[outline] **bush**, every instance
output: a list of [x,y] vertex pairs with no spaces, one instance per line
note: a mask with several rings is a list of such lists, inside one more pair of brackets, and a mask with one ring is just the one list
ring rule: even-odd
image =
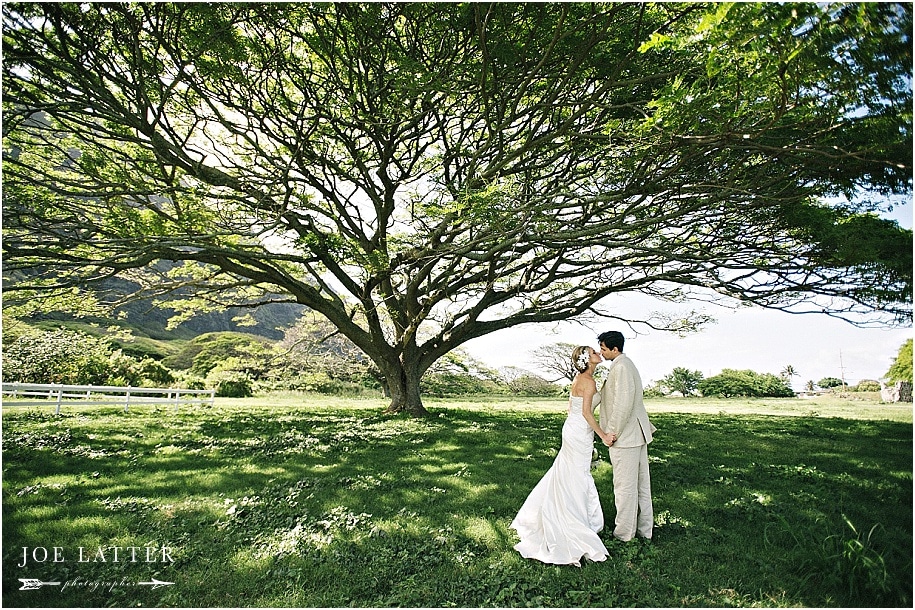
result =
[[349,378],[335,378],[330,376],[325,372],[321,370],[294,376],[286,376],[273,379],[259,380],[254,384],[255,392],[274,392],[278,391],[311,392],[323,394],[352,396],[371,395],[377,395],[379,388],[371,388]]
[[206,377],[206,385],[216,391],[216,396],[225,397],[248,397],[253,396],[254,379],[247,369],[247,361],[239,358],[229,357],[213,368]]
[[820,388],[827,389],[844,386],[843,380],[836,378],[832,377],[828,377],[820,380],[816,383]]
[[661,398],[665,396],[665,394],[661,388],[660,384],[661,383],[657,382],[652,385],[646,386],[643,390],[643,398]]
[[115,386],[154,387],[168,387],[175,379],[171,371],[158,361],[148,357],[139,360],[123,353],[119,348],[111,354],[108,361],[108,376],[106,384]]
[[226,370],[215,370],[206,379],[206,385],[215,390],[215,396],[220,397],[242,398],[253,396],[253,381],[246,373],[238,371]]
[[145,357],[135,365],[135,369],[142,380],[150,382],[153,387],[164,387],[174,382],[175,378],[172,372],[160,362],[149,357]]
[[139,360],[123,353],[120,349],[114,350],[107,340],[76,331],[59,329],[52,331],[37,331],[23,334],[4,349],[3,358],[4,381],[27,383],[52,383],[82,385],[141,386],[157,387],[167,385],[174,380],[171,370],[149,357]]
[[564,393],[563,388],[539,376],[530,374],[526,374],[515,378],[508,385],[513,394],[522,396],[543,397],[555,396]]
[[472,375],[447,372],[440,373],[428,373],[421,379],[421,392],[425,395],[436,397],[451,397],[472,395],[501,394],[509,393],[505,386],[500,386],[491,380],[478,378]]
[[60,329],[55,331],[30,333],[21,336],[3,351],[3,381],[26,383],[44,383],[104,385],[111,376],[111,348],[107,341],[76,332]]
[[188,342],[179,353],[166,359],[165,364],[170,367],[183,370],[190,370],[194,375],[205,376],[228,359],[233,358],[245,360],[248,373],[256,378],[270,368],[269,361],[272,356],[272,348],[268,340],[250,334],[233,332],[215,332],[201,335]]
[[787,386],[785,381],[777,376],[770,374],[761,374],[748,370],[740,370],[724,369],[721,374],[699,381],[698,388],[703,396],[736,397],[790,397],[794,396],[793,390]]
[[173,380],[172,387],[176,387],[185,389],[200,390],[207,389],[206,379],[183,371],[175,373]]
[[101,385],[124,386],[131,386],[135,387],[143,385],[142,381],[142,377],[137,369],[137,362],[132,358],[123,354],[119,349],[109,355],[107,366],[107,374],[105,380]]
[[879,382],[874,380],[862,380],[854,387],[852,391],[857,392],[878,392],[881,390],[881,386]]

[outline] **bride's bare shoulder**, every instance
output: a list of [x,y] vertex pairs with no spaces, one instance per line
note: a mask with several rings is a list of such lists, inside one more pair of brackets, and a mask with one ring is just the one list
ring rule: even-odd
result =
[[574,396],[581,397],[588,393],[596,393],[596,384],[594,378],[585,377],[581,375],[577,375],[570,386],[570,395]]

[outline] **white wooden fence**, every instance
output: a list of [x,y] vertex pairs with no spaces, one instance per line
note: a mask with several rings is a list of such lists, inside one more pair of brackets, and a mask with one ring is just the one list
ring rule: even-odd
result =
[[59,414],[62,405],[123,405],[126,412],[131,405],[146,404],[167,404],[172,406],[214,404],[215,390],[199,390],[168,388],[155,388],[46,384],[2,383],[2,392],[4,405],[15,406],[40,406],[52,404],[56,406],[55,413]]

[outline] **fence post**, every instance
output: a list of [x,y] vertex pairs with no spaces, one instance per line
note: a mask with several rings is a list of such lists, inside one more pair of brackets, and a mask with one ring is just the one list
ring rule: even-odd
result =
[[127,387],[126,395],[125,408],[125,412],[128,412],[130,403],[130,395],[131,397],[130,388],[129,384]]
[[63,391],[62,387],[57,387],[57,398],[55,414],[59,415],[60,413]]

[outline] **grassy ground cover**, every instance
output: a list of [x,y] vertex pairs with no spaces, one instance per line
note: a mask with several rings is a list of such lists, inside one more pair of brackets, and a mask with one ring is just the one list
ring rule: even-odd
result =
[[[558,449],[563,401],[429,401],[433,416],[419,421],[382,415],[382,401],[283,396],[227,401],[193,412],[146,406],[129,412],[99,407],[71,408],[54,417],[51,408],[3,406],[3,605],[7,607],[166,606],[363,606],[479,607],[484,606],[865,606],[912,606],[912,408],[838,399],[750,401],[661,400],[648,405],[659,432],[650,448],[657,532],[653,543],[617,543],[604,531],[611,559],[577,568],[548,566],[519,558],[509,522]],[[613,521],[612,472],[604,450],[593,468],[608,524]],[[21,591],[22,578],[61,583]]]

